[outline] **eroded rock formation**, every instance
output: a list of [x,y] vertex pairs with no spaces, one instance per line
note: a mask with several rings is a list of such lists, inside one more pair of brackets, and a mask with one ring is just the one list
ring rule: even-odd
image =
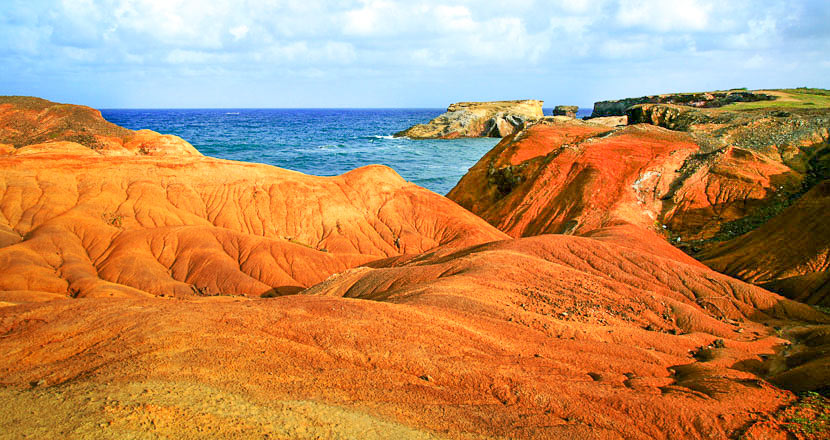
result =
[[830,307],[830,220],[830,180],[824,180],[779,214],[756,229],[725,242],[718,244],[697,255],[703,262],[719,271],[782,293],[791,298],[808,303]]
[[[44,411],[42,419],[70,432],[103,423],[107,432],[149,431],[178,437],[199,432],[184,414],[212,422],[201,428],[225,434],[244,427],[244,436],[340,436],[420,438],[448,437],[571,438],[576,437],[623,438],[728,438],[749,429],[770,435],[783,429],[773,422],[779,410],[797,402],[795,397],[762,379],[778,360],[774,348],[788,342],[775,335],[772,325],[817,326],[828,319],[811,308],[688,262],[594,238],[546,235],[382,260],[338,274],[300,294],[270,299],[70,299],[1,309],[0,370],[7,385],[40,384],[32,390],[5,392],[2,405],[11,410]],[[63,393],[73,411],[48,411],[53,393]],[[817,383],[827,379],[826,371],[815,365],[800,373]],[[19,433],[26,425],[17,422],[6,432]]]
[[[830,177],[830,152],[828,148],[830,116],[827,110],[771,109],[736,111],[691,108],[664,104],[643,104],[628,109],[629,127],[610,128],[577,121],[543,120],[503,140],[466,174],[448,196],[514,237],[553,233],[586,234],[593,230],[622,223],[649,228],[666,236],[672,243],[694,254],[759,227],[823,179]],[[822,289],[819,279],[827,273],[820,262],[827,260],[830,235],[820,226],[801,232],[818,246],[797,247],[802,255],[779,265],[779,273],[800,274],[811,289],[796,296],[806,298]],[[759,259],[753,269],[746,258],[740,270],[726,256],[716,267],[753,281],[773,283],[768,270]],[[785,284],[767,284],[792,292]],[[767,273],[755,278],[748,273]]]
[[543,116],[542,107],[544,101],[532,100],[517,100],[515,101],[469,102],[454,103],[448,107],[447,112],[437,117],[426,124],[418,124],[394,135],[400,137],[407,137],[419,139],[434,138],[450,139],[464,137],[504,137],[514,132],[528,122],[536,120]]
[[139,156],[105,157],[78,144],[62,142],[25,147],[0,160],[0,226],[6,246],[0,248],[0,291],[28,291],[66,297],[152,294],[156,295],[219,294],[261,295],[295,291],[317,283],[333,273],[378,258],[405,253],[420,253],[441,245],[466,245],[504,237],[501,233],[448,200],[405,181],[389,168],[380,166],[365,167],[334,178],[308,176],[263,165],[232,162],[196,156],[159,157]]

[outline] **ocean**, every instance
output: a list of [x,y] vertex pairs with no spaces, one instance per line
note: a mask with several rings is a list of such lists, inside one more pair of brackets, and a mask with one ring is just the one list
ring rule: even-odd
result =
[[[369,164],[382,164],[392,168],[407,180],[440,194],[446,194],[470,168],[500,140],[495,138],[444,140],[413,140],[405,138],[393,138],[392,134],[418,123],[424,123],[444,112],[444,109],[101,109],[104,119],[132,130],[147,129],[182,137],[207,156],[240,161],[264,163],[313,175],[332,176]],[[580,109],[580,117],[590,113],[590,109]],[[551,109],[546,109],[544,114],[551,114]]]

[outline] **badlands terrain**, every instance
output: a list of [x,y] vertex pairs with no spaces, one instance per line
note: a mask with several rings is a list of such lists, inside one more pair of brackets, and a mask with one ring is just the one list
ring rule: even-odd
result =
[[[825,313],[830,305],[830,168],[828,91],[795,90],[673,95],[620,105],[600,104],[596,119],[512,115],[509,104],[463,103],[452,116],[417,129],[446,136],[506,136],[444,197],[407,182],[386,166],[367,166],[336,177],[314,177],[270,166],[206,158],[185,140],[144,130],[134,132],[106,122],[95,109],[23,97],[0,98],[0,438],[597,438],[601,439],[748,438],[825,438],[830,432],[830,317]],[[485,120],[460,114],[474,106]],[[523,107],[541,108],[541,101],[516,101]]]

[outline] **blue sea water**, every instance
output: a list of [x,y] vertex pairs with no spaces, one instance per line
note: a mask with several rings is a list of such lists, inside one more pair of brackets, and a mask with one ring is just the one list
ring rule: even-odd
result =
[[309,174],[323,176],[338,175],[358,167],[373,164],[382,164],[391,167],[407,180],[440,194],[446,194],[477,161],[499,141],[495,138],[444,140],[413,140],[405,138],[392,138],[392,134],[418,123],[424,123],[442,113],[442,109],[101,109],[103,116],[111,122],[133,130],[146,129],[182,137],[206,155],[219,158],[268,164]]

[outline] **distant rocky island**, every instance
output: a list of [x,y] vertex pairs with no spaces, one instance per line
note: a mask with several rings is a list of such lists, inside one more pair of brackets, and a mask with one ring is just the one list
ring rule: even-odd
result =
[[205,157],[184,139],[144,130],[132,131],[105,121],[96,109],[26,97],[0,98],[0,437],[81,438],[517,438],[826,438],[830,413],[830,308],[830,92],[819,88],[661,95],[595,104],[596,119],[574,119],[574,108],[559,107],[559,115],[543,115],[540,100],[452,104],[444,115],[398,134],[415,138],[503,137],[444,197],[406,181],[388,167],[372,165],[331,177],[311,176],[266,165]]
[[395,134],[396,137],[408,137],[416,139],[451,139],[465,137],[503,137],[513,133],[526,123],[537,120],[544,116],[542,108],[543,101],[537,100],[515,100],[509,101],[475,102],[463,102],[451,104],[445,113],[424,124],[419,124]]

